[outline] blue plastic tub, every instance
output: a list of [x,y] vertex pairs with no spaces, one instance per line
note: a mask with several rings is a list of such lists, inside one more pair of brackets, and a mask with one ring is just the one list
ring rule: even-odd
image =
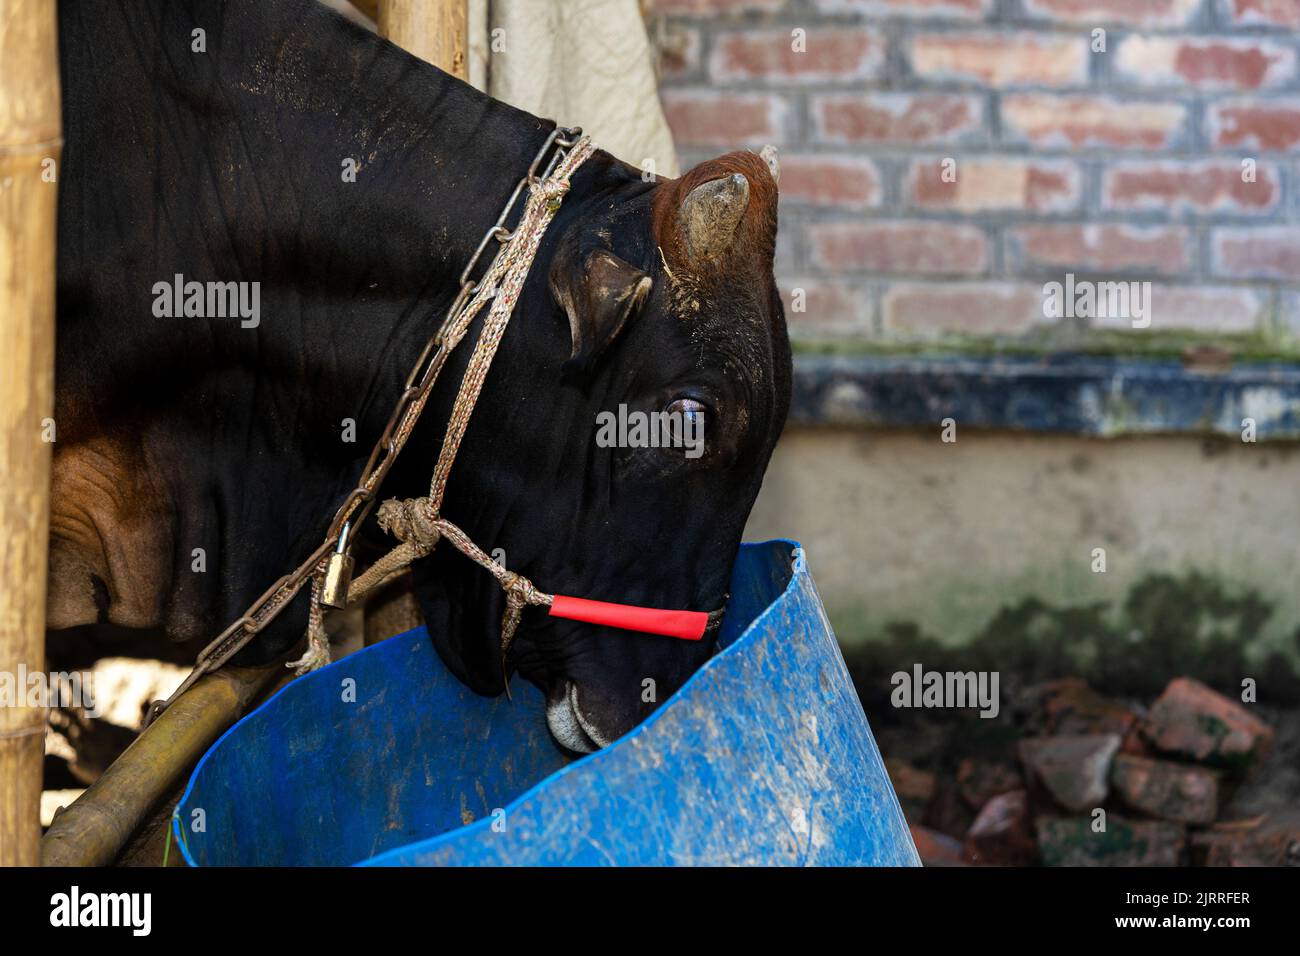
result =
[[715,656],[641,726],[598,753],[572,761],[554,744],[545,725],[543,695],[521,679],[512,684],[513,700],[480,698],[462,686],[441,664],[423,627],[372,646],[290,684],[222,736],[197,765],[172,822],[182,855],[192,865],[918,865],[908,829],[811,578],[789,540],[742,546],[734,571],[728,611]]

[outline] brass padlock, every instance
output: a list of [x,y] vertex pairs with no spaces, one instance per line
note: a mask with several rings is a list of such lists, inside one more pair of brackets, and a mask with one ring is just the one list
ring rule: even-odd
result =
[[348,593],[355,561],[347,551],[347,540],[350,528],[350,521],[343,526],[336,550],[331,556],[327,565],[321,597],[321,604],[336,609],[346,608]]

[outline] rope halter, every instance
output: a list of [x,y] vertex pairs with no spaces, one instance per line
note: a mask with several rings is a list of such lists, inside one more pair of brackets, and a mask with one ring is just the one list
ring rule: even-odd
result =
[[[381,528],[401,541],[350,587],[345,584],[341,603],[350,604],[362,599],[380,581],[387,581],[418,558],[430,553],[442,537],[450,541],[458,550],[493,574],[507,595],[502,624],[501,647],[503,658],[516,633],[524,605],[552,605],[552,596],[539,590],[527,579],[494,561],[460,529],[439,515],[448,478],[486,378],[546,230],[570,188],[570,177],[595,150],[592,141],[587,136],[577,141],[548,174],[528,177],[528,195],[520,220],[513,230],[505,230],[502,217],[488,233],[503,245],[469,300],[449,313],[440,337],[446,351],[459,344],[475,317],[490,302],[489,311],[462,378],[426,498],[384,501],[377,516]],[[314,576],[306,655],[291,665],[302,672],[329,661],[329,652],[320,605],[329,569],[328,562]],[[427,390],[417,405],[413,405],[410,426],[400,430],[404,441],[428,398]]]
[[[222,666],[282,612],[309,579],[312,583],[305,655],[287,666],[301,674],[329,663],[330,653],[324,626],[324,608],[356,604],[429,552],[444,538],[494,576],[507,597],[501,636],[503,663],[526,606],[549,606],[551,616],[694,640],[720,625],[723,608],[710,612],[674,611],[608,603],[545,593],[525,577],[495,562],[440,512],[447,480],[487,374],[544,235],[569,190],[572,175],[595,150],[590,138],[579,138],[582,130],[557,127],[548,135],[494,223],[484,235],[461,275],[461,287],[437,333],[425,345],[354,489],[339,506],[321,545],[295,569],[275,583],[199,653],[195,668],[166,701],[156,701],[147,716],[146,725],[205,674]],[[353,582],[349,530],[360,525],[374,506],[379,487],[415,427],[449,355],[466,334],[473,320],[490,301],[490,308],[461,381],[427,497],[382,502],[376,516],[381,527],[400,542]],[[472,272],[493,239],[500,245],[484,276],[475,282]],[[525,206],[513,230],[505,225],[526,188]]]

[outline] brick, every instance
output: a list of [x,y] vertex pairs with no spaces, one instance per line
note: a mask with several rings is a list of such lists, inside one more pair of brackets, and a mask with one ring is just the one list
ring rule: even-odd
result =
[[1112,816],[1107,820],[1104,832],[1093,832],[1091,819],[1064,819],[1044,818],[1036,821],[1037,844],[1041,861],[1046,866],[1177,866],[1183,863],[1186,847],[1186,829],[1180,825],[1161,821],[1130,821]]
[[861,223],[820,223],[809,228],[816,263],[832,270],[857,270],[881,273],[910,273],[932,275],[972,275],[985,271],[989,261],[986,238],[982,230],[974,226],[942,223],[889,221]]
[[780,97],[771,95],[730,93],[698,90],[665,90],[661,96],[664,112],[678,147],[707,146],[733,149],[745,145],[779,144],[783,139],[782,131],[786,105]]
[[974,819],[975,813],[961,799],[950,777],[939,780],[938,791],[931,803],[924,823],[931,828],[960,840],[964,837]]
[[[1120,754],[1129,754],[1135,756],[1151,756],[1151,750],[1139,734],[1136,724],[1124,735],[1120,750]],[[1189,367],[1187,360],[1190,353],[1184,352],[1184,368]],[[1228,353],[1228,363],[1224,371],[1229,370],[1231,366],[1231,353]],[[1213,349],[1218,347],[1209,344],[1206,348]],[[1188,348],[1199,349],[1199,345]]]
[[1209,866],[1250,866],[1291,867],[1300,866],[1300,821],[1294,812],[1279,819],[1269,819],[1256,826],[1246,828],[1234,823],[1221,824],[1222,829],[1208,831],[1193,838],[1193,848],[1202,850],[1205,855],[1203,860],[1193,860]]
[[1027,791],[1019,789],[994,796],[983,806],[967,834],[963,847],[967,860],[976,864],[999,865],[1031,865],[1036,861],[1037,855],[1033,825],[1030,817]]
[[838,144],[937,144],[968,140],[973,135],[983,136],[983,112],[979,96],[954,94],[866,93],[862,94],[834,94],[814,97],[812,107],[817,137],[823,141]]
[[655,13],[670,15],[689,15],[705,17],[724,16],[754,12],[771,13],[781,10],[790,0],[650,0],[650,9]]
[[709,64],[709,73],[714,82],[722,83],[746,80],[798,82],[841,82],[872,79],[878,76],[885,64],[885,41],[876,31],[848,27],[834,30],[811,30],[806,33],[802,50],[793,49],[794,41],[790,30],[735,31],[717,37]]
[[658,68],[662,79],[679,79],[696,73],[700,69],[702,43],[699,29],[686,26],[677,21],[673,21],[667,28],[667,34],[662,43],[658,44],[659,53]]
[[881,198],[880,174],[875,164],[869,159],[851,156],[831,156],[782,154],[780,158],[781,172],[779,188],[781,201],[858,210],[877,206]]
[[952,837],[935,830],[912,823],[909,827],[912,839],[923,865],[927,866],[942,866],[961,865],[963,861],[962,846],[960,842]]
[[959,765],[956,776],[959,794],[965,802],[975,810],[982,809],[993,797],[1023,788],[1023,781],[1016,767],[1007,763],[1000,763],[964,758]]
[[1240,333],[1256,331],[1267,317],[1267,294],[1253,290],[1204,286],[1156,286],[1152,289],[1153,307],[1152,327],[1226,333]]
[[1041,291],[1036,286],[1007,283],[963,283],[925,284],[899,283],[891,286],[882,298],[882,319],[885,332],[899,337],[922,338],[948,334],[970,335],[1020,334],[1044,321]]
[[[1207,286],[1184,286],[1153,284],[1150,289],[1150,330],[1179,330],[1220,333],[1238,333],[1256,331],[1267,316],[1267,294],[1248,289]],[[1092,326],[1103,329],[1132,330],[1132,318],[1123,316],[1092,319]]]
[[999,88],[1029,85],[1044,86],[1067,86],[1084,82],[1087,77],[1088,42],[1084,37],[1022,32],[1016,33],[950,33],[919,34],[912,41],[907,55],[913,71],[921,79],[968,81]]
[[1221,228],[1213,231],[1211,242],[1213,271],[1215,275],[1228,278],[1293,280],[1300,277],[1300,226],[1277,226],[1254,228]]
[[872,333],[873,295],[869,288],[844,280],[795,276],[779,279],[779,284],[791,336],[795,338],[829,335],[836,337],[861,337]]
[[1131,36],[1120,42],[1115,61],[1119,77],[1144,86],[1169,86],[1213,90],[1246,91],[1285,85],[1296,76],[1296,55],[1293,49],[1272,41],[1239,39]]
[[1246,26],[1266,26],[1288,28],[1300,28],[1300,5],[1293,0],[1219,0],[1220,9],[1225,17],[1235,25]]
[[813,0],[819,11],[836,14],[854,14],[874,18],[884,17],[978,19],[992,11],[995,0]]
[[1115,163],[1104,170],[1102,181],[1102,206],[1108,210],[1207,214],[1214,213],[1259,214],[1271,212],[1279,206],[1282,194],[1280,172],[1275,164],[1256,162],[1253,170],[1254,182],[1246,181],[1246,169],[1239,160],[1212,160],[1201,162],[1145,161]]
[[1206,825],[1214,822],[1218,814],[1219,798],[1219,777],[1213,771],[1190,765],[1121,754],[1115,758],[1111,773],[1111,784],[1118,796],[1131,809],[1147,815],[1175,822]]
[[1207,123],[1209,139],[1218,148],[1239,147],[1269,151],[1293,151],[1300,147],[1300,101],[1290,100],[1240,100],[1215,103],[1207,106]]
[[[1184,370],[1193,372],[1219,374],[1232,371],[1233,357],[1231,350],[1222,345],[1213,343],[1194,343],[1184,347],[1180,357]],[[1128,752],[1135,756],[1153,757],[1154,753],[1139,736],[1135,734],[1126,739],[1127,750],[1122,747],[1122,752]]]
[[1007,133],[1012,137],[1042,147],[1080,148],[1089,146],[1142,149],[1162,148],[1176,143],[1186,126],[1187,107],[1176,103],[1075,95],[1013,94],[1003,97],[1002,114]]
[[1200,682],[1187,678],[1175,678],[1151,707],[1141,727],[1143,735],[1160,752],[1236,770],[1244,770],[1267,751],[1275,735],[1274,730],[1235,701],[1216,692]]
[[1105,801],[1112,761],[1122,741],[1117,734],[1087,734],[1029,738],[1022,738],[1018,745],[1020,758],[1028,776],[1037,782],[1059,805],[1071,811],[1082,812],[1098,807]]
[[1073,162],[1065,161],[980,157],[971,159],[914,161],[910,168],[908,191],[914,205],[927,209],[940,209],[966,213],[986,211],[1008,211],[1060,212],[1077,209],[1081,199],[1081,179],[1078,168]]
[[1166,28],[1186,25],[1194,16],[1202,0],[1145,0],[1141,3],[1130,0],[1023,0],[1026,12],[1030,17],[1046,19],[1055,22],[1094,27],[1104,24],[1114,24],[1142,28]]
[[1039,692],[1044,725],[1051,734],[1088,734],[1111,733],[1123,736],[1134,726],[1138,715],[1129,707],[1100,695],[1081,678],[1065,678],[1042,685]]
[[917,768],[905,761],[894,758],[884,761],[887,771],[906,818],[910,821],[921,821],[936,791],[936,779],[934,774]]
[[1192,235],[1185,227],[1143,227],[1120,224],[1037,224],[1012,228],[1007,234],[1008,250],[1011,258],[1024,269],[1054,269],[1084,272],[1135,272],[1144,274],[1177,275],[1191,270],[1193,263]]

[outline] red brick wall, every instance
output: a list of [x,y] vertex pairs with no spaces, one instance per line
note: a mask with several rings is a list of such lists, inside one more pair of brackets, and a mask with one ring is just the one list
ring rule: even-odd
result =
[[[663,51],[661,94],[684,167],[730,148],[779,147],[782,197],[778,273],[796,338],[882,342],[967,334],[1078,336],[1078,329],[1053,329],[1043,314],[1043,284],[1072,272],[1082,278],[1152,280],[1153,328],[1141,332],[1116,322],[1092,322],[1149,338],[1162,332],[1257,333],[1284,348],[1300,329],[1300,171],[1300,0],[650,0],[653,30]],[[804,290],[805,313],[789,310],[795,288]],[[1105,30],[1105,52],[1094,50],[1095,30]],[[794,52],[795,30],[802,31],[806,52]],[[1243,175],[1243,160],[1253,160],[1253,182]],[[957,176],[943,177],[946,160]]]

